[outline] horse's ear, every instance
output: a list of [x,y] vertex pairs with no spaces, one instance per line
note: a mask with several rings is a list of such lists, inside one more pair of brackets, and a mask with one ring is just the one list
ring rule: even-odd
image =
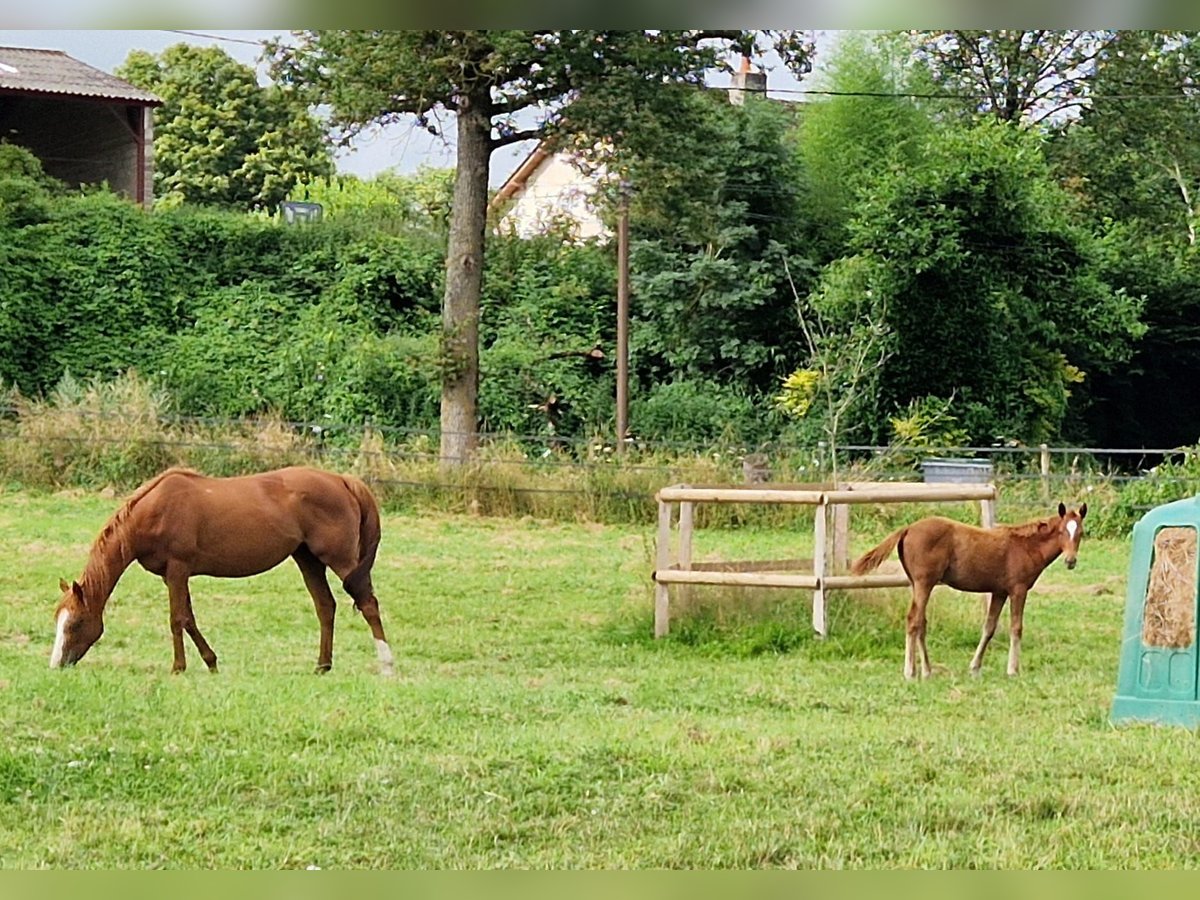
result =
[[86,603],[81,585],[77,581],[73,581],[70,586],[70,590],[78,602],[86,607]]
[[1065,517],[1067,511],[1064,503],[1060,501],[1058,508],[1058,515],[1061,517]]
[[64,579],[60,578],[59,585],[60,591],[64,593],[71,589],[71,585]]
[[1082,520],[1086,515],[1088,507],[1086,502],[1080,506],[1078,511],[1079,517]]

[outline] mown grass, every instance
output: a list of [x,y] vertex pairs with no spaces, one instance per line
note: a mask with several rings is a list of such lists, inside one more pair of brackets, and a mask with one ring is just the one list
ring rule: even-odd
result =
[[[965,674],[979,628],[977,600],[941,588],[932,602],[929,645],[937,673],[924,684],[901,680],[903,592],[835,597],[826,641],[809,635],[807,593],[707,594],[696,591],[665,641],[652,640],[652,529],[444,515],[388,515],[375,582],[398,665],[396,678],[379,677],[368,632],[348,603],[340,604],[333,673],[313,675],[318,632],[309,600],[292,566],[243,581],[195,580],[198,622],[221,657],[221,674],[210,676],[193,653],[188,672],[172,677],[165,594],[158,581],[135,567],[125,576],[109,609],[104,638],[73,671],[46,668],[57,580],[79,574],[90,542],[117,500],[79,492],[45,495],[10,490],[0,497],[0,861],[6,867],[454,868],[1051,867],[1174,867],[1200,864],[1194,799],[1200,789],[1200,745],[1190,730],[1109,726],[1107,715],[1116,679],[1127,545],[1088,539],[1075,572],[1052,566],[1029,601],[1021,678],[1002,675],[1008,636],[1002,627],[980,680]],[[775,558],[808,555],[805,529],[702,530],[698,557]]]

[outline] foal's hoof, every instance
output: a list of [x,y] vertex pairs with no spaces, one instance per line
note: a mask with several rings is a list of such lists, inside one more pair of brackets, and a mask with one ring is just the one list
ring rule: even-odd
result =
[[315,669],[314,673],[319,675],[328,673],[332,668],[331,664],[318,664]]

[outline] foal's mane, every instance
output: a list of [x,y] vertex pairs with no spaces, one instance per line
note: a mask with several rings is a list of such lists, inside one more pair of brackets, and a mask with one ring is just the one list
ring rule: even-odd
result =
[[[140,485],[110,517],[94,541],[89,556],[83,578],[84,583],[99,581],[108,583],[114,574],[111,570],[114,565],[109,561],[116,557],[122,570],[127,563],[128,549],[125,532],[127,523],[136,504],[170,475],[200,476],[195,470],[183,467],[171,467]],[[115,544],[116,552],[111,552]]]
[[1011,534],[1015,537],[1022,538],[1037,536],[1039,530],[1043,525],[1047,525],[1058,517],[1056,516],[1051,516],[1011,526],[1008,526]]

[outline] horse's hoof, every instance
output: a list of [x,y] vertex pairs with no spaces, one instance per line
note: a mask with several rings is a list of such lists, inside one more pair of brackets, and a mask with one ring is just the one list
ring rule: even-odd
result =
[[319,675],[328,673],[331,669],[331,664],[318,664],[315,669],[314,673]]

